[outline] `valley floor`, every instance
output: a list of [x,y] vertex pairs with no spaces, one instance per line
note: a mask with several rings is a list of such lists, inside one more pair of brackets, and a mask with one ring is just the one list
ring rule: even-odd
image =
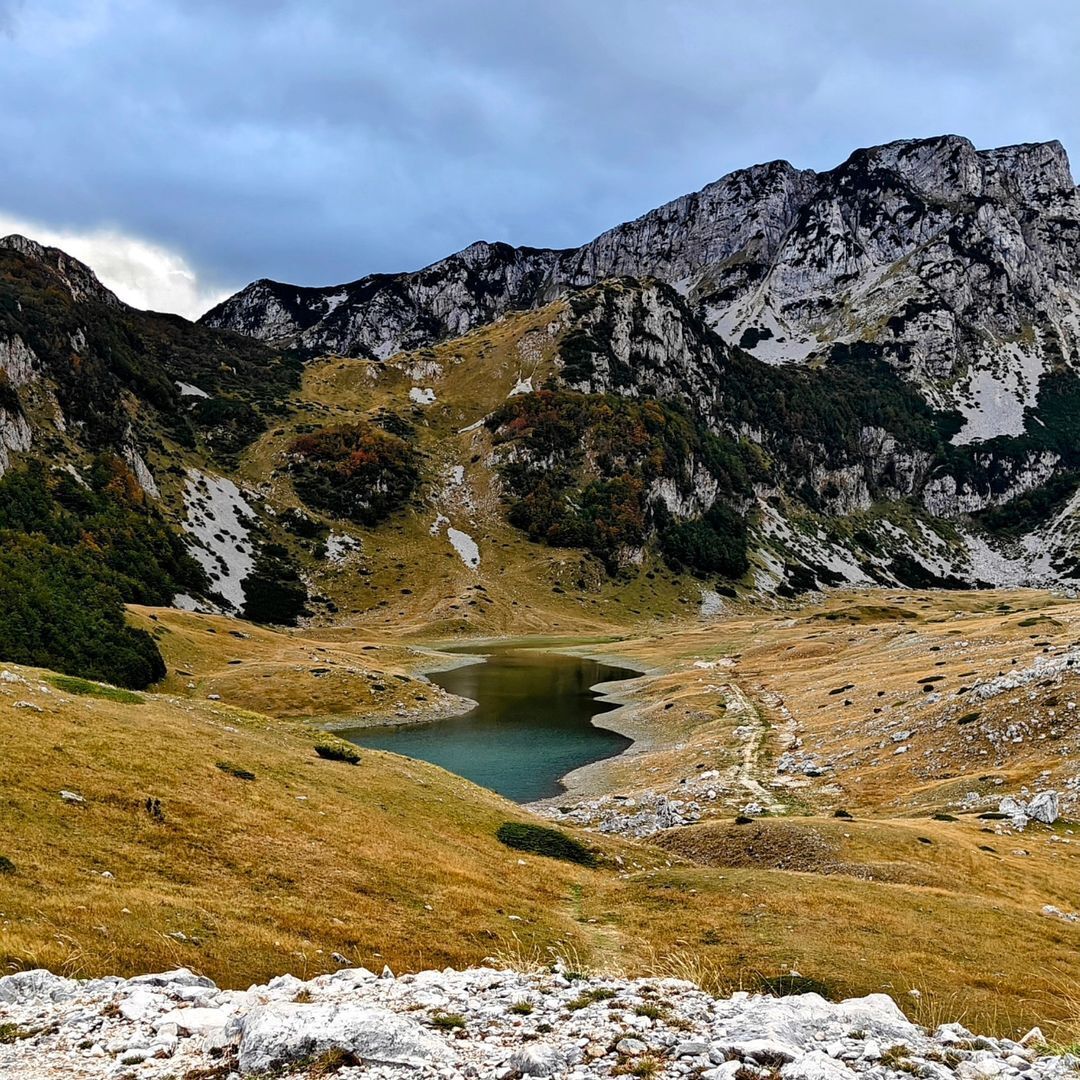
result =
[[[317,725],[364,716],[422,717],[459,706],[420,675],[440,659],[410,642],[334,630],[279,633],[222,618],[138,608],[132,618],[153,631],[173,673],[160,692],[132,695],[79,687],[41,671],[5,666],[0,686],[1,852],[12,868],[0,878],[0,953],[7,971],[43,966],[67,975],[121,975],[184,966],[234,988],[290,971],[304,979],[351,964],[405,971],[474,965],[491,956],[518,968],[572,953],[579,969],[612,976],[684,974],[713,991],[756,989],[795,969],[833,996],[887,992],[921,1023],[951,1019],[1013,1038],[1037,1023],[1061,1042],[1077,1039],[1080,989],[1069,959],[1080,942],[1080,861],[1074,823],[1080,774],[1073,651],[1080,643],[1080,605],[1043,593],[836,594],[796,608],[737,610],[715,621],[630,628],[621,639],[576,647],[648,672],[614,689],[626,706],[601,718],[637,740],[624,755],[571,775],[566,796],[535,808],[596,850],[595,868],[509,851],[494,837],[500,822],[537,820],[531,813],[431,766],[370,750],[356,767],[316,755]],[[1052,826],[1031,821],[1022,832],[997,810],[1000,799],[1057,791],[1061,816]]]

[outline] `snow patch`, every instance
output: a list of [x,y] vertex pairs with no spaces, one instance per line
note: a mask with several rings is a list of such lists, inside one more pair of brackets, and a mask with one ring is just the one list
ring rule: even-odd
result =
[[338,564],[344,562],[348,555],[360,549],[361,545],[359,540],[348,534],[331,532],[326,542],[326,560],[331,563]]
[[951,439],[954,444],[963,445],[1004,435],[1023,435],[1025,428],[1025,409],[1035,405],[1040,381],[1044,369],[1041,351],[1037,348],[1024,349],[1019,344],[1011,343],[1002,347],[998,363],[978,370],[970,380],[965,397],[958,400],[957,407],[965,418],[965,426]]
[[474,540],[467,534],[454,528],[448,528],[447,535],[452,545],[464,563],[472,569],[478,568],[480,564],[480,556],[478,547]]
[[177,380],[175,384],[181,396],[207,399],[211,396],[196,385]]
[[231,480],[192,469],[188,472],[184,495],[186,512],[185,531],[197,540],[192,553],[208,573],[214,589],[237,611],[243,608],[245,601],[243,583],[254,567],[253,547],[247,522],[256,517],[254,510]]
[[708,589],[702,589],[699,610],[699,615],[704,618],[714,617],[723,614],[724,610],[724,604],[722,598],[716,591]]
[[514,386],[509,393],[507,397],[512,397],[530,393],[534,390],[531,376],[524,378],[519,378]]
[[419,405],[424,406],[433,404],[436,400],[435,391],[431,388],[412,387],[409,391],[409,396],[410,400]]
[[337,309],[344,301],[348,299],[348,291],[341,291],[341,292],[333,294],[324,298],[324,302],[326,306],[324,316],[328,315]]

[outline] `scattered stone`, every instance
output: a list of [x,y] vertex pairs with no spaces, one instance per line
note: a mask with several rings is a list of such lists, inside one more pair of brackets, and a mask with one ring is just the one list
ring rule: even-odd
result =
[[[882,994],[832,1003],[813,992],[774,998],[741,992],[719,999],[675,979],[620,980],[567,977],[562,970],[528,974],[487,968],[379,976],[363,968],[345,968],[304,981],[287,974],[245,991],[225,991],[185,969],[129,979],[69,980],[41,970],[0,977],[0,1024],[35,1034],[0,1045],[0,1075],[38,1080],[77,1075],[82,1080],[160,1080],[188,1076],[248,1077],[286,1075],[301,1080],[327,1076],[326,1065],[332,1062],[343,1080],[547,1079],[602,1080],[635,1074],[665,1080],[779,1076],[780,1080],[954,1080],[1065,1080],[1077,1059],[1048,1054],[1037,1028],[1016,1043],[978,1037],[959,1024],[944,1025],[932,1034],[910,1023],[893,1000]],[[436,1016],[453,1017],[453,1025],[435,1024]]]

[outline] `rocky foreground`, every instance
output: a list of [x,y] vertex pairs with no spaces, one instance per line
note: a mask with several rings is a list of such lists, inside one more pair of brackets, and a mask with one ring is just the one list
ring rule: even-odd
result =
[[245,991],[221,991],[211,982],[184,969],[130,979],[68,980],[40,970],[0,978],[0,1076],[16,1078],[159,1078],[205,1080],[237,1076],[475,1078],[559,1077],[576,1080],[617,1076],[692,1077],[707,1080],[848,1080],[908,1075],[937,1080],[1039,1080],[1077,1075],[1080,1058],[1049,1054],[1037,1030],[1018,1042],[978,1037],[955,1023],[931,1033],[910,1023],[891,998],[879,994],[832,1004],[814,993],[778,998],[737,993],[719,1000],[685,982],[669,979],[622,980],[569,978],[562,972],[531,974],[481,968],[401,976],[351,968],[303,982],[289,974]]

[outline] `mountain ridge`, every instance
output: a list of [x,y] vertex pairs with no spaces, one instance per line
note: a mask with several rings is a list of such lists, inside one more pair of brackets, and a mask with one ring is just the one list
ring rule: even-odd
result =
[[[951,135],[860,150],[826,174],[775,162],[738,171],[574,249],[552,250],[480,242],[415,274],[374,276],[341,287],[298,289],[263,279],[231,301],[224,327],[135,310],[119,302],[76,260],[20,236],[0,241],[0,473],[0,525],[80,545],[88,511],[75,488],[95,484],[92,537],[114,543],[118,520],[181,532],[197,564],[171,580],[119,581],[120,597],[237,613],[269,623],[413,620],[441,634],[534,630],[537,619],[595,631],[646,613],[664,618],[692,603],[707,615],[734,597],[785,596],[833,586],[1066,586],[1080,582],[1080,202],[1060,143],[981,150]],[[29,496],[53,508],[29,519],[19,508]]]
[[[1024,406],[1033,402],[1032,381],[1062,353],[1076,354],[1080,320],[1077,234],[1080,229],[1080,203],[1063,146],[1055,141],[979,150],[957,135],[860,148],[834,169],[815,173],[781,160],[741,169],[603,233],[577,249],[519,248],[481,241],[415,272],[374,275],[334,287],[300,288],[262,278],[208,312],[202,322],[318,353],[378,357],[455,336],[515,309],[530,308],[612,276],[655,277],[683,292],[713,329],[768,362],[810,362],[832,343],[865,341],[883,346],[890,362],[939,407],[961,407],[969,419],[967,441],[1021,432]],[[994,394],[994,380],[1007,383],[1008,401]]]

